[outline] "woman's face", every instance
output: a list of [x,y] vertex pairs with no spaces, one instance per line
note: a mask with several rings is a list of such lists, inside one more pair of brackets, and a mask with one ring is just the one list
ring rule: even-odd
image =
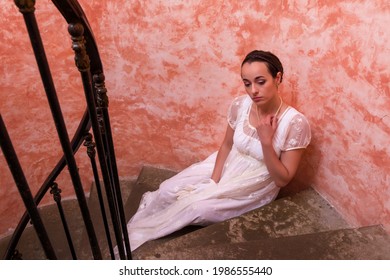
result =
[[244,64],[241,69],[241,76],[247,93],[252,99],[256,104],[262,104],[267,103],[271,100],[276,96],[278,92],[277,88],[280,77],[280,71],[275,79],[273,78],[267,67],[266,63],[254,61],[256,62],[250,62]]

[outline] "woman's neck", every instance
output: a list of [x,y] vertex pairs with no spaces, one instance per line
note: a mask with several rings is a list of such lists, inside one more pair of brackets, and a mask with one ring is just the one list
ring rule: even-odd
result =
[[258,116],[263,116],[271,114],[273,114],[276,116],[278,115],[282,107],[283,103],[283,102],[280,96],[275,96],[275,97],[270,103],[263,106],[257,105],[259,106],[255,106]]

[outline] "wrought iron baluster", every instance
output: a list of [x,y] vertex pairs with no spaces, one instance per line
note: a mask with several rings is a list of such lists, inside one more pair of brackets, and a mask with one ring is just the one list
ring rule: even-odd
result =
[[58,183],[54,182],[51,187],[50,193],[52,194],[55,202],[56,202],[57,206],[60,216],[61,220],[68,243],[71,254],[73,259],[77,261],[77,258],[72,239],[70,233],[66,218],[64,212],[61,202],[61,189],[58,188]]
[[125,256],[120,228],[119,220],[116,209],[114,195],[112,191],[112,182],[105,157],[106,152],[103,143],[102,135],[100,130],[97,116],[95,99],[93,93],[90,69],[90,62],[88,54],[86,53],[85,40],[83,35],[84,33],[84,26],[80,23],[72,23],[67,27],[72,40],[72,47],[75,53],[75,63],[81,75],[87,104],[91,120],[93,133],[95,137],[97,151],[100,165],[110,210],[111,217],[119,253],[122,260]]
[[108,223],[105,207],[102,193],[101,188],[98,170],[95,158],[96,155],[95,144],[92,140],[92,134],[88,133],[85,138],[84,144],[87,148],[87,153],[90,159],[91,164],[93,172],[98,197],[101,213],[104,225],[105,232],[107,241],[109,248],[110,254],[112,259],[115,259],[112,242]]
[[8,133],[0,113],[0,145],[6,160],[23,201],[37,234],[43,248],[48,259],[57,259],[51,243],[38,211],[28,184],[17,156]]
[[116,200],[117,210],[120,218],[127,256],[128,259],[132,259],[130,245],[127,228],[127,223],[124,211],[123,203],[119,180],[115,154],[113,140],[108,111],[108,107],[109,101],[107,94],[107,90],[105,86],[105,77],[103,73],[93,75],[94,87],[96,93],[97,99],[97,110],[99,118],[101,121],[101,130],[105,137],[103,138],[106,149],[108,166],[110,167],[110,173],[114,188],[113,188]]
[[70,174],[82,215],[88,234],[92,251],[95,259],[102,259],[102,257],[87,205],[85,196],[80,177],[70,142],[65,124],[52,78],[51,73],[43,45],[34,13],[35,7],[35,1],[31,0],[15,0],[16,4],[23,15],[38,66],[41,77],[49,103],[49,104],[54,121]]

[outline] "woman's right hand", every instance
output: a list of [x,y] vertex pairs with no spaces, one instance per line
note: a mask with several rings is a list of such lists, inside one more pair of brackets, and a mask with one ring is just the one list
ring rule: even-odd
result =
[[260,141],[262,145],[271,146],[273,140],[274,134],[277,128],[277,124],[278,120],[274,115],[268,115],[261,120],[260,120],[256,126],[257,133],[259,137]]

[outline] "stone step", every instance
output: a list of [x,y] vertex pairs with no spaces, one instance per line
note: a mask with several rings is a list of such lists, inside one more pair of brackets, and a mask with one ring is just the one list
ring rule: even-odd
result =
[[[94,227],[96,234],[102,253],[103,259],[111,259],[108,243],[107,237],[102,216],[102,211],[100,206],[97,188],[95,183],[93,183],[91,189],[90,194],[88,198],[88,205],[91,217]],[[135,196],[134,192],[135,180],[121,180],[120,183],[121,194],[124,206],[129,197]],[[111,241],[114,247],[116,242],[115,234],[112,225],[112,221],[110,212],[103,183],[101,183],[101,188],[106,217],[109,225]],[[89,244],[88,236],[84,227],[82,238],[82,241],[80,242],[81,252],[80,259],[91,259],[93,258]],[[125,208],[125,216],[127,216],[127,212]]]
[[[93,256],[78,203],[76,199],[67,199],[62,201],[63,208],[67,221],[76,253],[77,259],[93,259]],[[64,230],[60,218],[56,204],[51,204],[39,208],[40,214],[58,259],[65,260],[70,260],[72,258]],[[96,185],[92,184],[91,191],[87,198],[90,214],[101,250],[104,259],[111,259],[109,252],[108,245],[97,194]],[[46,259],[46,257],[32,225],[28,225],[23,233],[17,248],[22,255],[22,259],[31,260]],[[130,196],[131,192],[133,188],[134,182],[130,180],[125,180],[120,182],[122,197],[127,200]],[[110,233],[111,239],[115,244],[115,239],[111,224],[111,219],[104,189],[102,189],[106,213],[110,227]],[[0,256],[3,256],[8,245],[11,235],[0,239]]]
[[313,233],[345,228],[349,228],[349,226],[332,206],[327,203],[315,190],[310,188],[292,196],[281,198],[274,201],[267,205],[249,212],[238,217],[223,222],[199,229],[193,232],[174,238],[164,238],[148,242],[138,248],[134,253],[135,258],[140,259],[146,259],[153,255],[161,255],[184,248],[206,246],[216,244],[230,244],[262,239],[275,238]]
[[[335,229],[348,228],[349,226],[341,217],[334,208],[327,203],[314,189],[308,189],[297,194],[278,199],[270,204],[259,209],[254,210],[236,218],[220,223],[203,228],[192,226],[187,227],[166,237],[151,241],[146,243],[133,252],[133,257],[139,259],[148,258],[149,254],[156,255],[164,255],[165,253],[193,246],[206,246],[212,244],[223,243],[221,244],[242,242],[250,240],[256,240],[260,238],[276,238],[286,236],[305,234]],[[144,167],[137,181],[136,188],[137,197],[136,201],[130,199],[137,207],[140,198],[145,191],[156,190],[162,181],[174,175],[176,172],[150,167]],[[136,211],[136,207],[134,207],[130,216]]]
[[124,206],[125,214],[126,212],[127,222],[134,215],[138,208],[141,199],[143,194],[148,191],[152,191],[157,190],[160,184],[165,180],[175,175],[177,173],[174,171],[146,166],[144,166],[141,171],[136,181],[132,187],[131,192],[127,198]]
[[[67,260],[72,259],[66,236],[64,230],[56,204],[51,204],[39,208],[39,212],[56,255],[58,259]],[[62,205],[69,229],[76,254],[78,256],[82,255],[82,250],[80,244],[83,231],[83,227],[79,226],[83,223],[77,200],[73,199],[63,200]],[[31,224],[29,224],[24,231],[16,249],[22,254],[22,259],[27,260],[38,260],[47,259],[35,231]],[[12,234],[0,240],[0,255],[3,256]]]
[[386,260],[390,259],[390,236],[385,232],[381,226],[373,226],[356,229],[342,229],[330,231],[275,238],[268,238],[257,240],[225,244],[221,243],[210,245],[204,245],[178,248],[163,254],[158,253],[149,255],[144,259],[177,260],[252,260],[256,259],[277,260]]

